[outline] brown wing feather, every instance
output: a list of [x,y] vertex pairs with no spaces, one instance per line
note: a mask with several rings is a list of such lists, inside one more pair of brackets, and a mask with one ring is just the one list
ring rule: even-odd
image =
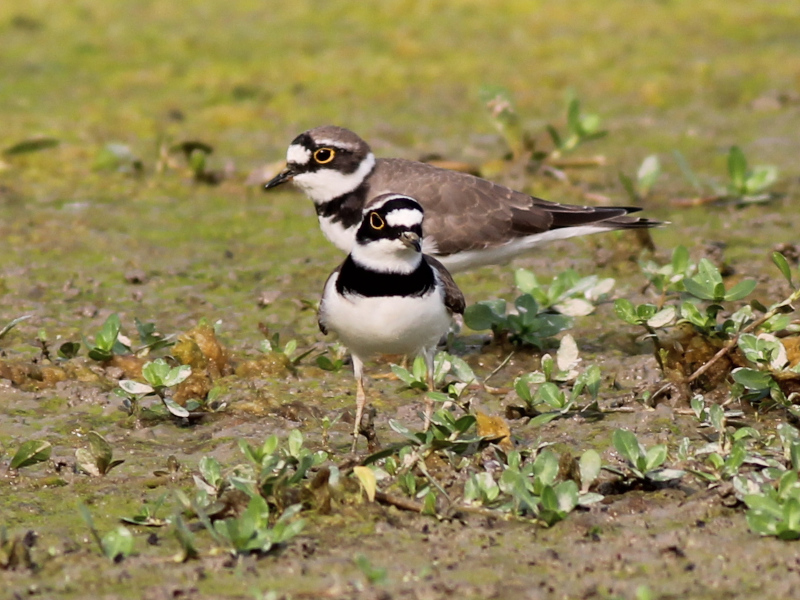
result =
[[488,248],[504,244],[512,239],[559,228],[590,224],[596,224],[610,229],[648,227],[656,226],[658,222],[623,216],[638,209],[631,207],[593,207],[566,205],[542,200],[474,176],[402,159],[378,159],[370,182],[369,199],[386,192],[406,194],[419,200],[425,210],[424,233],[436,242],[438,254],[446,255],[461,251]]
[[423,255],[425,260],[434,270],[437,274],[444,287],[445,297],[445,305],[451,313],[459,314],[463,314],[465,309],[465,298],[450,274],[443,264],[436,259],[428,255]]

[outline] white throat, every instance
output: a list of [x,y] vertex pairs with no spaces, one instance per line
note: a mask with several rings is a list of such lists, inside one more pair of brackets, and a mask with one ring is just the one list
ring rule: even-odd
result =
[[293,177],[293,182],[305,192],[314,203],[320,205],[353,191],[359,187],[375,166],[375,156],[370,152],[363,160],[357,170],[349,174],[345,174],[333,169],[322,168],[316,171],[298,174]]
[[376,272],[406,274],[414,272],[420,264],[422,259],[422,254],[407,247],[398,240],[381,239],[363,244],[357,243],[353,244],[351,254],[354,261],[363,267]]

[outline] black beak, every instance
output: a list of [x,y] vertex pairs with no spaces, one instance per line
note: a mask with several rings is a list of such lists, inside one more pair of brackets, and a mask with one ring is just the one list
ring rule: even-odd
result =
[[421,250],[421,240],[419,236],[415,233],[411,231],[405,231],[400,234],[400,240],[406,247],[411,248],[418,252],[422,251]]
[[267,190],[278,186],[291,180],[297,173],[294,168],[289,164],[288,166],[272,179],[264,185],[264,189]]

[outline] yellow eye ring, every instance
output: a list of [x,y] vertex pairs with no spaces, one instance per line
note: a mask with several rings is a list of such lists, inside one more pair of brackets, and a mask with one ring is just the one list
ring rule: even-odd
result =
[[335,155],[335,149],[325,147],[317,149],[314,153],[314,157],[315,161],[319,164],[326,164],[330,162],[334,159]]
[[372,212],[370,215],[370,224],[374,230],[382,230],[385,226],[385,222],[378,213]]

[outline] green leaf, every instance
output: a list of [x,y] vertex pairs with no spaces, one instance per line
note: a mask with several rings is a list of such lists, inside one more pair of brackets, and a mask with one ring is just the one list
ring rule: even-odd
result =
[[639,320],[633,305],[631,301],[623,298],[621,298],[614,301],[614,311],[618,318],[632,325],[636,325],[639,324]]
[[693,303],[686,301],[681,306],[681,317],[701,329],[704,329],[708,326],[707,317],[701,313],[699,309]]
[[717,432],[722,433],[724,432],[725,422],[724,409],[718,404],[712,404],[708,410],[709,418],[712,426]]
[[171,368],[164,377],[163,381],[163,385],[167,387],[173,387],[185,381],[191,374],[192,370],[190,365],[181,365],[177,367]]
[[[485,301],[477,303],[467,307],[464,313],[464,323],[471,329],[478,331],[489,329],[501,321],[505,312],[505,301],[501,300],[497,301]],[[502,305],[502,309],[498,310],[500,307],[500,302]]]
[[549,485],[543,487],[541,494],[541,504],[544,509],[555,512],[559,510],[559,506],[558,497],[553,487]]
[[672,306],[668,306],[655,314],[646,321],[647,325],[653,328],[657,328],[664,327],[672,323],[676,317],[676,307]]
[[637,202],[639,198],[639,194],[638,194],[632,178],[620,171],[618,173],[618,177],[629,198],[632,202]]
[[518,289],[524,293],[531,294],[533,290],[538,289],[540,286],[536,277],[532,271],[520,268],[515,271],[515,284]]
[[427,378],[427,367],[423,356],[419,355],[416,356],[412,365],[412,374],[415,380],[419,382],[426,382]]
[[289,433],[288,440],[288,447],[290,455],[294,457],[298,457],[302,448],[303,444],[303,436],[299,429],[294,429]]
[[540,414],[530,420],[529,423],[532,427],[536,427],[544,425],[557,418],[563,415],[560,411],[558,412],[549,412]]
[[130,394],[135,395],[144,395],[154,393],[154,389],[151,385],[144,384],[131,380],[120,380],[119,385],[121,389]]
[[736,301],[744,298],[754,291],[757,283],[754,279],[745,279],[736,284],[724,294],[724,300],[729,301]]
[[110,559],[116,561],[126,557],[132,554],[134,546],[134,539],[132,534],[128,528],[120,526],[106,534],[102,539],[102,548],[105,555]]
[[535,458],[533,465],[534,476],[541,484],[550,485],[554,483],[558,475],[558,459],[556,455],[548,450],[544,450]]
[[612,442],[617,451],[629,462],[635,466],[643,452],[635,434],[627,430],[621,429],[616,429],[612,435]]
[[169,412],[175,416],[181,418],[185,418],[190,415],[189,411],[184,407],[180,405],[170,398],[162,398],[163,403]]
[[165,382],[171,369],[170,365],[162,358],[158,358],[143,365],[142,370],[143,377],[148,383],[154,387],[160,387],[168,385]]
[[570,479],[559,483],[555,488],[556,495],[558,500],[558,510],[563,513],[569,513],[578,505],[578,488],[576,483]]
[[728,156],[728,170],[732,187],[736,193],[742,194],[746,192],[747,161],[744,154],[740,148],[734,145],[730,148]]
[[578,132],[581,130],[580,109],[580,101],[576,98],[572,98],[568,104],[567,113],[567,127],[570,132]]
[[674,273],[677,274],[686,272],[688,268],[690,255],[688,249],[682,245],[678,245],[673,252],[671,260],[671,265]]
[[778,268],[781,272],[784,277],[791,286],[793,286],[792,279],[791,270],[787,260],[783,254],[779,252],[772,252],[772,259],[774,263]]
[[106,320],[97,334],[95,339],[96,345],[99,350],[111,351],[118,336],[121,329],[121,325],[119,317],[117,313],[112,313]]
[[407,387],[412,387],[415,382],[414,376],[406,369],[398,365],[392,364],[390,367],[394,375],[398,377]]
[[474,371],[465,360],[455,356],[450,356],[449,359],[451,363],[451,369],[453,374],[457,380],[463,383],[470,383],[476,379]]
[[90,451],[96,466],[100,474],[104,475],[110,471],[114,464],[122,464],[118,461],[112,462],[113,456],[113,449],[106,439],[101,435],[95,431],[91,431],[86,435],[90,445]]
[[562,409],[566,403],[565,393],[559,389],[557,385],[551,382],[546,382],[537,390],[536,399],[541,402],[543,402],[556,409]]
[[367,557],[362,554],[357,554],[354,558],[354,562],[371,584],[375,585],[380,584],[386,581],[388,573],[386,568],[378,567],[373,566]]
[[[199,462],[198,468],[203,478],[214,488],[218,488],[222,480],[220,463],[215,458],[208,456],[204,456]],[[245,440],[239,440],[241,449],[241,443]]]
[[643,196],[647,196],[658,178],[661,171],[660,161],[657,155],[650,155],[645,158],[641,164],[637,172],[637,180],[639,192]]
[[191,559],[195,559],[199,557],[199,553],[196,546],[194,536],[186,525],[180,513],[178,511],[173,518],[173,532],[180,546],[181,550],[172,557],[175,562],[184,562]]
[[34,152],[55,147],[60,143],[58,139],[47,137],[35,137],[17,143],[3,150],[3,155],[10,156]]
[[714,285],[709,287],[699,282],[695,279],[688,278],[683,280],[685,291],[699,299],[706,300],[715,300],[714,291]]
[[12,458],[9,467],[12,469],[18,469],[33,465],[47,460],[51,457],[52,447],[49,442],[42,440],[30,440],[23,443]]
[[665,461],[667,457],[667,446],[663,444],[653,445],[646,453],[645,458],[645,472],[649,472],[654,470],[661,466]]
[[65,342],[59,346],[57,353],[58,357],[67,360],[73,358],[78,355],[81,345],[79,342]]
[[744,192],[749,195],[756,194],[765,190],[774,184],[778,177],[778,168],[774,166],[756,166],[747,177]]
[[748,525],[752,531],[763,536],[770,536],[777,535],[778,531],[778,520],[770,514],[759,510],[748,510],[745,515]]
[[528,380],[524,376],[516,378],[514,385],[515,390],[520,399],[530,406],[533,402],[533,397],[531,393],[530,389],[528,385]]
[[652,471],[646,474],[647,479],[658,482],[663,482],[681,478],[685,475],[685,471],[676,469],[657,469],[659,470]]
[[763,494],[751,494],[749,495],[745,495],[743,499],[748,508],[770,516],[771,517],[778,520],[783,518],[783,511],[779,503],[773,499]]
[[751,390],[761,390],[770,388],[774,385],[774,381],[772,377],[769,373],[747,368],[737,368],[732,371],[732,378],[738,383]]
[[586,492],[599,475],[602,467],[601,457],[597,451],[591,449],[584,452],[581,456],[579,462],[579,468],[581,483],[581,491]]

